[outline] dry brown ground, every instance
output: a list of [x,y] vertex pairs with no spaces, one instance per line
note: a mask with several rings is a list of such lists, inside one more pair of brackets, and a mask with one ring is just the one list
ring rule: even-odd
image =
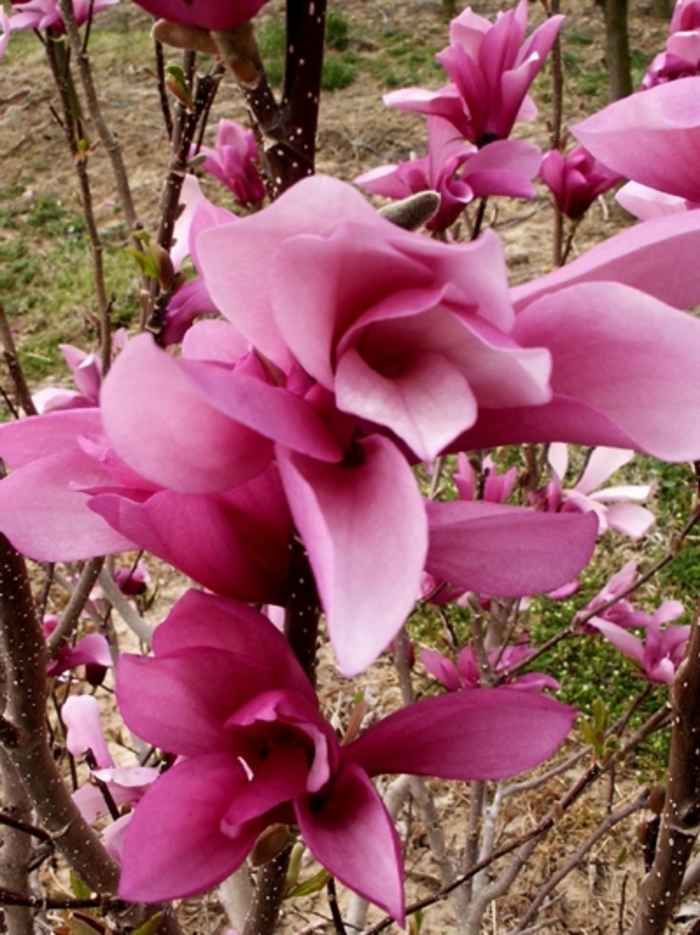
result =
[[[55,96],[39,45],[18,57],[10,55],[0,67],[0,149],[3,188],[27,176],[27,166],[39,166],[22,196],[28,200],[42,194],[60,196],[64,203],[77,202],[74,172],[60,132],[48,109]],[[423,150],[421,118],[386,109],[381,101],[382,88],[365,72],[349,88],[326,95],[322,106],[317,169],[349,180],[371,166],[407,157],[412,150]],[[97,57],[96,66],[105,110],[121,141],[140,215],[147,227],[154,228],[167,151],[152,77],[144,63],[131,57],[123,48],[120,57]],[[633,912],[642,862],[629,821],[600,843],[563,884],[554,903],[544,915],[552,935],[588,935],[617,932],[622,891],[626,890],[625,919]],[[601,789],[560,822],[506,898],[485,919],[484,932],[507,933],[537,891],[572,848],[571,840],[582,840],[604,816],[608,789]],[[381,31],[388,26],[411,30],[418,45],[429,37],[446,43],[446,28],[437,3],[396,0],[350,0],[336,4],[369,49],[382,55]],[[544,194],[537,201],[501,208],[497,221],[515,281],[526,280],[549,269],[551,218]],[[418,814],[402,815],[402,829],[406,837],[409,900],[434,892],[439,874],[427,848],[425,830]],[[601,10],[584,0],[561,3],[569,18],[567,29],[593,32],[596,41],[578,52],[582,69],[598,69],[602,56]],[[359,682],[375,712],[400,703],[393,668],[384,659]],[[324,899],[307,899],[285,909],[284,932],[331,931]],[[543,814],[565,785],[561,777],[534,795],[510,817],[508,833],[524,831]],[[463,786],[436,787],[441,810],[449,816],[448,845],[458,847],[469,797]],[[358,685],[333,681],[327,661],[322,668],[320,694],[325,710],[346,715]],[[632,11],[632,45],[653,51],[661,47],[666,29],[639,6]],[[619,213],[595,207],[581,229],[579,246],[602,239],[623,222]],[[219,932],[224,922],[214,903],[205,912],[200,902],[183,905],[183,916],[191,932]],[[98,205],[115,196],[106,157],[97,151],[91,161]],[[131,33],[148,28],[149,18],[133,7],[123,4],[103,16]],[[455,931],[450,907],[437,905],[425,915],[422,931],[429,935]],[[215,118],[223,114],[245,121],[245,113],[237,91],[228,84],[218,99]],[[161,585],[163,609],[182,585],[159,566],[153,570]],[[566,119],[571,123],[588,110],[586,100],[567,98]],[[617,804],[637,794],[635,781],[623,778],[616,787]],[[542,146],[546,145],[546,130],[542,122],[523,131]],[[476,6],[477,12],[492,15],[498,7],[491,0]],[[25,87],[30,89],[29,97],[8,103],[11,94]],[[111,223],[111,209],[100,208],[103,226]],[[624,847],[629,856],[616,862]],[[268,7],[263,16],[277,15]]]

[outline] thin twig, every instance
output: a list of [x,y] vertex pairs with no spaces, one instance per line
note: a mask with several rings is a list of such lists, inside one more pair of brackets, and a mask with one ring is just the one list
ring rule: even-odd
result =
[[64,642],[74,630],[77,625],[80,615],[89,599],[90,593],[97,580],[104,561],[104,557],[97,557],[86,562],[81,575],[60,621],[46,641],[47,651],[50,657],[55,656]]

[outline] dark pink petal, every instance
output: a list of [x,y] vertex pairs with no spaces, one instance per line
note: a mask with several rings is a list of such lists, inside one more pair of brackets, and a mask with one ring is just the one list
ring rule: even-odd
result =
[[248,786],[247,774],[236,757],[225,753],[214,753],[178,763],[151,785],[136,808],[126,834],[122,854],[122,871],[119,890],[120,898],[136,902],[154,902],[191,896],[211,888],[228,876],[244,861],[262,826],[255,822],[240,828],[234,839],[221,831],[222,819],[238,793]]
[[288,743],[273,746],[268,756],[260,763],[245,763],[245,767],[250,770],[249,781],[245,787],[238,792],[230,807],[222,819],[221,828],[223,832],[235,837],[246,823],[261,817],[278,806],[288,802],[305,792],[308,769],[304,746]]
[[220,494],[191,494],[162,491],[143,499],[107,492],[91,497],[88,506],[134,543],[160,557],[212,591],[244,601],[286,603],[289,571],[289,541],[292,530],[292,522],[276,469],[271,466],[246,483]]
[[344,760],[359,764],[370,776],[385,773],[406,773],[467,781],[503,778],[532,768],[554,753],[570,730],[576,711],[545,696],[503,689],[478,688],[459,691],[415,703],[392,714],[372,726],[355,741],[341,750]]
[[147,658],[126,654],[120,658],[116,673],[117,696],[121,713],[130,729],[144,739],[166,751],[187,756],[196,756],[219,750],[234,749],[223,725],[231,713],[259,692],[271,687],[272,674],[263,662],[209,648],[192,647],[163,657]]
[[231,30],[254,17],[267,0],[135,0],[141,6],[153,15],[163,19],[188,26],[196,26],[207,30],[220,32]]
[[551,514],[498,504],[469,501],[454,501],[445,503],[426,502],[429,525],[429,548],[425,569],[435,577],[467,589],[499,597],[519,597],[548,591],[567,582],[587,564],[594,548],[598,526],[594,514]]
[[294,803],[297,819],[306,844],[320,863],[343,884],[378,906],[394,918],[400,925],[404,926],[403,866],[400,843],[391,819],[375,790],[362,770],[348,762],[340,774],[324,789],[316,795],[298,798]]
[[108,525],[106,521],[88,508],[88,496],[79,488],[114,483],[112,477],[93,459],[76,447],[34,461],[0,481],[0,529],[19,551],[39,561],[71,561],[133,549],[134,542]]
[[260,471],[270,459],[272,449],[269,441],[224,414],[211,404],[202,390],[188,375],[182,364],[157,347],[150,336],[144,334],[132,340],[120,354],[103,384],[101,402],[105,431],[116,452],[134,470],[155,483],[186,493],[206,493],[225,490],[244,482]]
[[155,630],[153,641],[154,650],[158,656],[196,647],[206,647],[252,659],[255,663],[264,663],[269,671],[271,683],[290,689],[304,697],[317,708],[318,703],[311,684],[298,663],[285,639],[266,617],[243,604],[191,590],[178,600],[164,623]]
[[412,473],[403,456],[391,442],[377,435],[358,443],[356,463],[332,466],[291,453],[280,459],[280,469],[293,516],[308,552],[328,624],[329,634],[344,674],[355,675],[372,663],[393,638],[410,611],[419,592],[427,544],[427,524],[421,498]]

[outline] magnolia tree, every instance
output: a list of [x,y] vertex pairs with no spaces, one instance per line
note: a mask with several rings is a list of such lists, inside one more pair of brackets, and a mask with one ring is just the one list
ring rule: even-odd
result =
[[[0,612],[3,670],[0,734],[6,833],[0,883],[8,931],[21,934],[66,909],[70,930],[179,931],[171,901],[219,889],[233,928],[248,935],[273,932],[284,897],[326,888],[336,932],[365,930],[369,902],[387,915],[368,930],[419,924],[417,912],[449,896],[459,932],[478,933],[489,905],[508,891],[562,813],[650,734],[673,721],[666,803],[642,790],[564,857],[511,929],[526,931],[557,885],[614,825],[650,804],[656,811],[646,841],[647,870],[631,932],[660,932],[698,872],[689,860],[698,824],[700,761],[693,737],[700,726],[700,635],[678,621],[684,606],[668,599],[651,611],[627,600],[672,554],[642,573],[630,562],[548,644],[529,644],[526,602],[569,598],[603,534],[641,538],[652,523],[647,486],[603,486],[638,451],[669,461],[700,461],[700,323],[684,311],[700,299],[700,190],[700,31],[695,2],[680,2],[665,52],[654,61],[642,91],[571,128],[580,144],[566,154],[556,125],[551,152],[510,136],[516,124],[536,115],[528,90],[557,39],[563,17],[551,14],[527,36],[527,0],[490,22],[467,8],[450,25],[443,88],[393,91],[386,103],[427,117],[427,156],[363,173],[356,185],[398,201],[377,212],[356,186],[313,174],[325,13],[322,0],[287,5],[286,72],[279,100],[268,85],[252,25],[260,0],[138,0],[153,16],[164,116],[172,144],[158,232],[141,230],[118,145],[100,111],[87,52],[90,27],[115,0],[18,0],[0,19],[3,52],[14,30],[34,29],[45,47],[78,175],[91,246],[101,335],[100,353],[62,348],[77,388],[29,393],[3,318],[13,418],[0,427]],[[533,661],[559,640],[602,636],[628,656],[646,683],[671,686],[672,717],[662,695],[646,720],[629,725],[647,686],[619,722],[606,726],[604,705],[587,725],[588,744],[518,783],[505,780],[545,762],[565,741],[577,712],[554,698],[559,682]],[[92,204],[85,111],[108,152],[143,278],[142,334],[112,333]],[[538,174],[568,232],[556,249],[557,270],[511,290],[499,235],[485,223],[487,197],[533,197]],[[394,658],[404,705],[390,713],[359,700],[340,724],[320,702],[315,688],[318,646],[327,639],[342,677],[358,677],[387,650]],[[442,884],[437,894],[407,907],[398,814],[409,796],[422,813]],[[625,177],[621,198],[643,220],[565,265],[579,221],[597,196]],[[146,567],[110,556],[146,552],[163,559],[194,582],[155,628],[142,617]],[[503,804],[573,770],[577,776],[540,822],[501,843]],[[449,849],[450,832],[423,777],[470,783],[460,854]],[[132,738],[130,762],[105,743],[96,691],[116,659],[116,699]],[[237,81],[249,108],[252,131],[222,119],[212,148],[201,145],[207,116],[220,81]],[[90,768],[72,788],[52,756],[46,700],[57,683],[66,749]],[[74,896],[42,891],[32,872],[56,848],[74,872]],[[410,621],[431,611],[448,624],[443,653],[428,645],[415,660]],[[208,201],[196,180],[202,170],[219,178],[240,207],[236,215]],[[110,606],[137,636],[144,652],[120,654]],[[51,587],[71,592],[61,618],[44,613]],[[572,484],[567,443],[593,448]],[[22,555],[42,565],[37,600]],[[163,44],[184,50],[181,66],[164,67]],[[306,852],[323,868],[309,880],[299,868]],[[335,880],[353,894],[339,903]]]

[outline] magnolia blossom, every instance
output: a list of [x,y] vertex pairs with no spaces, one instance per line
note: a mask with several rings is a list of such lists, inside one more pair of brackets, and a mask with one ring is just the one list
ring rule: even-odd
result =
[[[108,749],[103,733],[98,702],[93,696],[77,695],[69,697],[62,708],[62,717],[66,730],[66,747],[73,756],[78,757],[91,753],[91,776],[98,780],[108,791],[113,803],[118,806],[133,805],[142,797],[145,789],[157,779],[159,771],[152,767],[117,765]],[[73,798],[83,816],[90,824],[110,813],[101,787],[91,781],[84,784],[73,794]],[[132,816],[129,811],[101,831],[102,839],[111,855],[120,860],[124,832]]]
[[437,60],[446,70],[452,83],[436,92],[413,88],[392,92],[384,97],[385,103],[393,107],[442,117],[450,121],[463,136],[480,147],[495,140],[508,137],[516,120],[532,119],[537,112],[527,93],[555,40],[564,17],[559,15],[550,17],[526,39],[525,35],[528,13],[528,0],[520,0],[516,9],[499,14],[494,24],[467,8],[450,24],[450,45],[437,56]]
[[403,871],[400,842],[388,813],[369,779],[376,774],[401,772],[465,780],[500,778],[533,766],[555,750],[570,727],[574,711],[538,694],[517,695],[507,690],[468,690],[416,703],[379,721],[350,743],[341,747],[332,727],[319,712],[316,694],[283,637],[268,620],[245,606],[193,591],[186,593],[154,635],[154,659],[122,655],[117,672],[117,696],[126,724],[142,738],[179,758],[151,787],[137,805],[124,840],[120,895],[127,900],[152,902],[189,896],[211,888],[238,868],[265,827],[277,822],[296,825],[313,855],[342,882],[404,923]]
[[[258,205],[264,200],[266,194],[264,185],[257,168],[258,152],[253,133],[232,120],[224,119],[219,121],[214,148],[202,146],[198,153],[206,157],[201,167],[216,177],[232,192],[236,200],[243,206]],[[195,155],[194,150],[190,155]]]
[[10,20],[5,11],[4,8],[0,7],[0,28],[1,32],[0,37],[0,58],[4,55],[9,43],[11,28]]
[[537,147],[524,141],[497,141],[481,150],[461,139],[451,123],[438,117],[428,117],[428,156],[393,165],[379,167],[356,178],[354,183],[373,193],[395,198],[403,198],[422,191],[433,190],[440,194],[440,205],[437,213],[426,225],[427,229],[443,231],[453,225],[466,205],[476,197],[486,197],[490,195],[505,195],[525,198],[534,196],[535,192],[531,180],[537,173],[541,160],[541,153]]
[[536,494],[534,499],[542,502],[546,509],[553,510],[593,512],[598,520],[600,534],[611,528],[633,539],[642,538],[654,521],[654,516],[650,511],[634,502],[646,499],[651,491],[651,485],[629,485],[600,487],[613,473],[631,461],[634,456],[634,451],[608,448],[596,448],[591,454],[581,477],[572,488],[564,488],[562,483],[568,468],[568,451],[566,445],[559,443],[550,444],[548,459],[553,472],[552,480],[543,491]]
[[[81,665],[88,667],[98,667],[103,670],[111,666],[113,662],[107,638],[103,634],[91,633],[77,640],[75,645],[63,644],[54,657],[47,662],[47,675],[51,677],[57,677],[69,670]],[[56,616],[48,613],[43,619],[42,629],[46,638],[55,630],[60,618]]]
[[672,16],[665,51],[655,57],[644,76],[641,88],[646,89],[658,84],[700,74],[700,5],[697,0],[678,0]]
[[484,684],[484,677],[494,677],[503,687],[539,692],[546,688],[557,690],[561,687],[556,680],[546,674],[533,672],[502,680],[498,679],[512,667],[523,663],[532,656],[534,651],[530,649],[526,639],[520,643],[491,650],[487,655],[490,672],[486,673],[481,671],[473,646],[469,645],[460,651],[456,663],[434,650],[421,650],[420,660],[428,672],[448,690],[453,691],[468,688],[478,688]]
[[202,28],[209,31],[222,32],[230,30],[253,18],[267,0],[135,0],[139,5],[153,15],[170,22]]
[[[53,27],[63,30],[64,26],[59,7],[58,0],[14,0],[13,7],[17,10],[9,19],[9,27],[11,31],[26,30],[44,30]],[[89,16],[97,13],[117,3],[119,0],[73,0],[73,9],[78,27],[86,22]]]
[[599,162],[581,146],[577,146],[565,157],[557,150],[550,150],[543,158],[540,175],[552,193],[559,209],[569,219],[576,221],[581,218],[598,196],[619,182],[622,176],[610,170]]
[[[581,629],[585,632],[598,632],[635,662],[649,681],[666,683],[671,682],[683,658],[690,630],[689,626],[665,626],[680,616],[684,611],[683,604],[674,600],[664,600],[653,614],[635,610],[629,602],[619,598],[615,603],[588,619]],[[630,561],[577,616],[586,616],[625,591],[633,582],[636,576],[636,564]],[[644,628],[643,638],[629,631],[633,627]]]

